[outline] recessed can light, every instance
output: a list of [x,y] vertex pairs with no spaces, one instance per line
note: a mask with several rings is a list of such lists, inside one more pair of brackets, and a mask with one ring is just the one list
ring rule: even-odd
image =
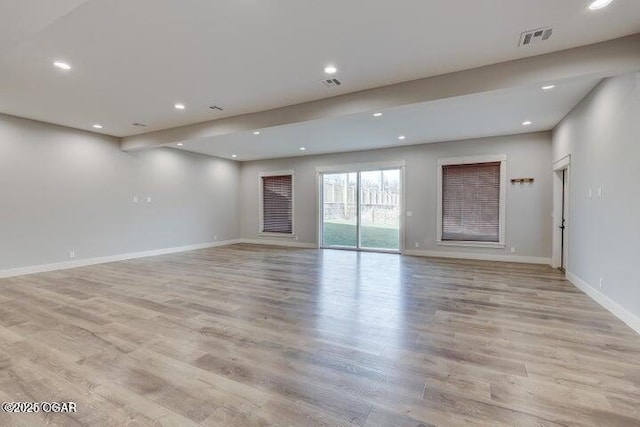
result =
[[523,124],[521,125],[528,126],[532,124],[532,122],[530,121],[525,121],[521,123]]
[[53,64],[54,66],[63,70],[67,71],[71,69],[71,66],[67,63],[63,61],[55,61]]
[[104,127],[100,124],[93,124],[93,128],[97,129],[101,129]]
[[333,65],[329,65],[324,68],[324,72],[327,74],[332,75],[336,73],[337,73],[337,68]]
[[614,0],[595,0],[590,3],[590,4],[588,8],[591,10],[598,10],[606,7],[611,4]]
[[260,131],[254,131],[253,134],[256,135],[260,135]]
[[185,144],[181,143],[178,143],[175,145],[179,146],[183,146]]
[[376,117],[380,117],[384,114],[380,112],[376,112],[378,113],[374,113],[373,116]]
[[545,85],[547,86],[542,86],[542,90],[550,90],[555,88],[557,86],[553,85]]
[[407,138],[403,135],[402,135],[397,138],[400,140],[404,140]]
[[232,154],[231,158],[232,157],[233,158],[237,158],[237,155],[236,154]]
[[307,149],[304,147],[300,147],[300,151],[304,151]]
[[176,103],[174,106],[175,109],[180,110],[184,110],[186,108],[184,104],[180,103]]

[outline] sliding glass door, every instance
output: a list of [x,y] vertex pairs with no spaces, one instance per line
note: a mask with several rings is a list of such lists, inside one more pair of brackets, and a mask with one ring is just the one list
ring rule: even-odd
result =
[[323,188],[323,220],[322,224],[323,246],[327,247],[348,248],[357,248],[358,244],[358,213],[357,198],[358,178],[357,173],[340,173],[338,174],[323,174],[322,186]]
[[333,248],[400,252],[400,225],[402,170],[397,168],[337,173],[322,173],[321,178],[322,217],[321,226],[322,247]]
[[360,244],[361,248],[398,251],[400,248],[399,244],[400,236],[400,169],[386,170],[365,171],[360,173]]

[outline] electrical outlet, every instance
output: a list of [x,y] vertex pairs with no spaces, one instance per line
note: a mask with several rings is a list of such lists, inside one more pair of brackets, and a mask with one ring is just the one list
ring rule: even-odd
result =
[[411,211],[407,211],[406,215],[408,216],[406,217],[412,217],[413,212]]
[[134,197],[132,199],[133,203],[138,203],[139,201],[139,200],[137,196],[133,196]]
[[600,278],[599,281],[599,285],[600,289],[603,289],[604,285],[604,283],[603,278]]
[[420,246],[420,245],[417,241],[415,244],[415,248],[419,248]]
[[75,258],[76,255],[74,250],[71,250],[69,253],[69,258]]
[[152,197],[148,196],[150,197],[147,197],[147,202],[150,203],[152,202]]
[[516,253],[516,249],[515,247],[511,247],[510,250],[511,253]]
[[214,236],[214,241],[217,241],[218,240],[218,236],[216,236],[218,235]]

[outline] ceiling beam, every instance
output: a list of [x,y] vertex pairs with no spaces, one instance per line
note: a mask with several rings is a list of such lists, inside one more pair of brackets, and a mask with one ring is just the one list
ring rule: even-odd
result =
[[532,57],[400,83],[270,110],[225,118],[122,138],[120,147],[126,151],[141,150],[191,140],[277,126],[386,109],[405,105],[522,86],[547,82],[551,83],[570,78],[591,76],[603,78],[634,71],[640,70],[640,34],[600,43]]

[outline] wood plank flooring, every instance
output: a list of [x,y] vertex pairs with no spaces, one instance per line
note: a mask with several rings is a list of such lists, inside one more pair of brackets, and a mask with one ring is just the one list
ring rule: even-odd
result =
[[513,264],[404,257],[395,255],[234,245],[225,247],[0,280],[0,401],[77,401],[77,414],[0,414],[1,426],[148,426],[439,426],[640,426],[640,337],[548,267]]

